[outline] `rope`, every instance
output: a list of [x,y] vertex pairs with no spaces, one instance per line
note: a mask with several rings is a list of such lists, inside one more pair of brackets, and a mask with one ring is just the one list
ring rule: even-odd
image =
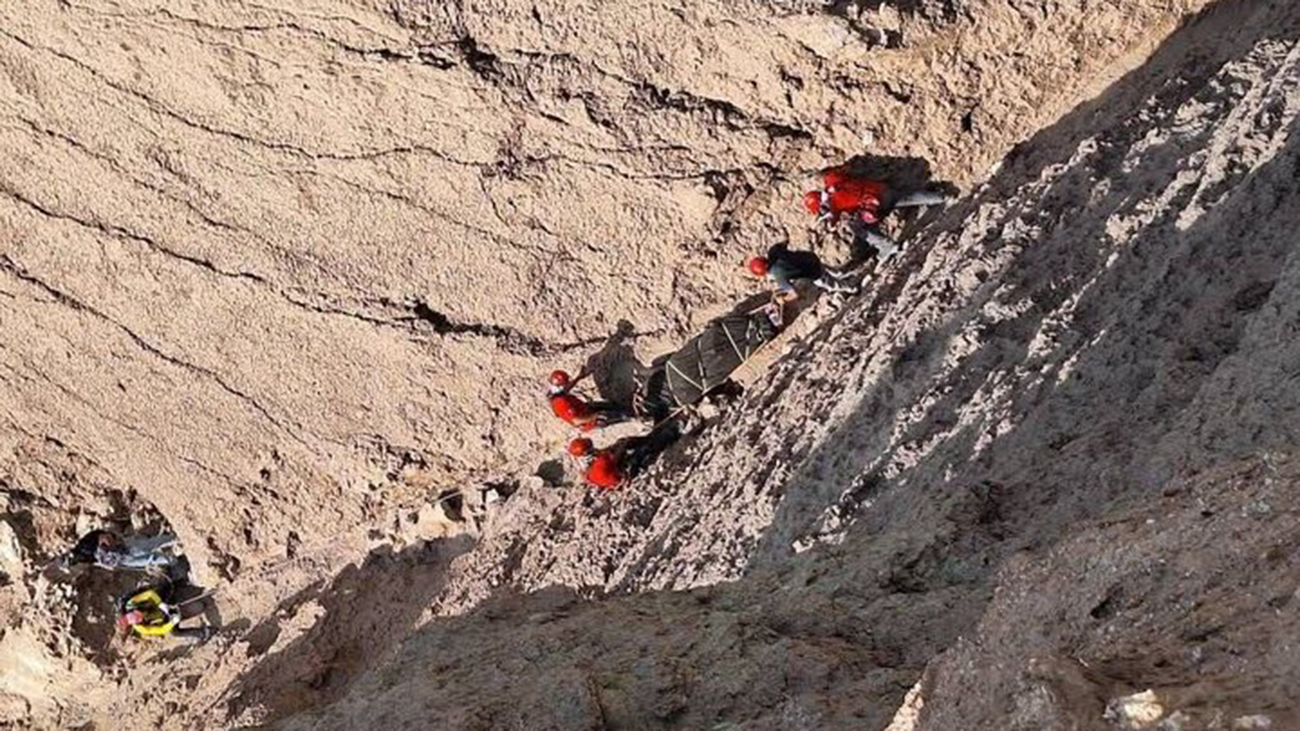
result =
[[679,416],[689,410],[691,407],[683,404],[673,411],[668,415],[652,426],[651,430],[644,436],[652,435],[664,425],[674,420]]
[[704,353],[701,347],[702,338],[695,339],[695,346],[697,358],[697,365],[701,382],[706,385],[700,387],[701,397],[710,389],[707,386],[709,381],[707,372],[705,370],[705,362]]
[[742,364],[748,357],[748,353],[742,353],[740,349],[737,345],[728,327],[726,322],[721,323],[721,327],[729,342],[740,360]]
[[664,388],[674,403],[680,406],[681,402],[676,396],[673,386],[672,379],[672,372],[668,370],[667,364],[665,364],[664,371]]
[[[678,376],[697,388],[702,393],[704,393],[705,389],[702,385],[693,380],[685,374],[670,360],[666,364],[668,369],[678,374]],[[674,399],[680,404],[680,400],[678,400],[674,393]],[[671,382],[669,382],[670,392],[672,391]]]

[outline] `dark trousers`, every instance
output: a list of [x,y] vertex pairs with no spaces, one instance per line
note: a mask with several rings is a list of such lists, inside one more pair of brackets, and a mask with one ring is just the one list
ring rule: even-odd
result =
[[207,626],[201,626],[197,627],[177,627],[173,628],[171,635],[189,640],[198,641],[204,640],[211,636],[213,629]]

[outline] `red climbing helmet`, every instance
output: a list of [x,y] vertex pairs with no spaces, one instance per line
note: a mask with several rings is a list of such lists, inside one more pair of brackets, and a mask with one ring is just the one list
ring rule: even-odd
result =
[[569,454],[575,457],[582,457],[591,453],[594,447],[593,443],[590,439],[584,438],[578,438],[571,441],[568,446],[568,450]]
[[822,205],[822,192],[814,190],[806,193],[803,199],[804,205],[809,212],[814,215],[820,214]]
[[766,258],[759,256],[751,259],[748,264],[749,271],[757,277],[765,277],[768,271],[768,262]]
[[552,386],[563,388],[569,386],[571,382],[570,376],[564,370],[555,370],[550,374],[549,381]]

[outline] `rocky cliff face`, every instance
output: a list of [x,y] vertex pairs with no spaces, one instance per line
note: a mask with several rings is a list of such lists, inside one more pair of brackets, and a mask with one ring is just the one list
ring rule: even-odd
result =
[[[498,517],[509,522],[472,553],[439,609],[459,608],[498,584],[537,590],[553,584],[632,596],[590,604],[542,593],[430,623],[337,705],[285,728],[345,728],[366,713],[396,723],[415,709],[445,709],[451,727],[882,728],[926,666],[920,728],[1090,728],[1128,724],[1118,699],[1151,690],[1170,729],[1297,723],[1288,689],[1299,668],[1293,651],[1271,643],[1294,623],[1296,524],[1290,456],[1299,414],[1294,388],[1297,263],[1294,249],[1300,12],[1283,4],[1228,4],[1214,7],[1171,37],[1145,65],[1015,151],[995,176],[954,209],[861,299],[839,312],[789,355],[768,380],[629,492],[607,502],[568,493],[545,500],[513,500]],[[511,688],[500,705],[465,688]]]
[[[998,3],[968,9],[980,22],[970,32],[906,12],[888,13],[911,46],[875,51],[843,16],[753,4],[544,6],[511,3],[196,7],[25,2],[4,8],[5,165],[3,177],[9,434],[56,438],[164,513],[205,569],[284,555],[293,538],[315,545],[334,527],[373,523],[384,506],[469,479],[535,465],[542,447],[555,446],[561,433],[537,411],[540,377],[556,364],[575,365],[600,346],[622,320],[670,345],[748,286],[738,272],[743,256],[804,224],[795,196],[806,172],[863,151],[928,159],[945,179],[972,181],[1011,144],[1072,100],[1082,66],[1096,72],[1146,37],[1148,23],[1169,23],[1185,2],[1048,24]],[[1008,33],[1041,33],[1013,68],[994,58]]]
[[[1295,721],[1282,678],[1295,678],[1294,657],[1265,643],[1289,629],[1296,535],[1290,451],[1297,432],[1295,205],[1298,11],[1287,3],[1222,1],[1175,27],[1200,2],[1057,3],[1050,8],[993,0],[942,4],[485,3],[286,6],[21,3],[0,9],[0,94],[8,154],[0,162],[0,251],[6,519],[14,535],[3,600],[18,616],[0,643],[32,661],[0,683],[7,715],[39,727],[103,726],[126,712],[163,727],[403,728],[884,728],[919,678],[920,727],[1096,727],[1114,699],[1148,690],[1186,727]],[[427,499],[532,471],[562,440],[536,395],[541,374],[615,347],[645,358],[750,290],[736,271],[745,254],[782,237],[805,241],[797,196],[819,166],[865,152],[912,185],[930,176],[970,189],[841,310],[822,304],[773,368],[630,488],[608,499],[528,481],[465,538],[404,542],[446,532],[445,516],[410,516]],[[229,632],[196,650],[108,656],[94,592],[62,595],[36,577],[38,562],[89,522],[123,516],[177,530],[203,579],[221,584]],[[608,338],[621,319],[631,323],[632,343]]]

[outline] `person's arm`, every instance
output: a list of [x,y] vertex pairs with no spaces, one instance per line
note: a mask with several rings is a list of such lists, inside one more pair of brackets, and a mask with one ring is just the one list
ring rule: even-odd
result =
[[773,301],[777,303],[791,302],[798,299],[798,293],[792,281],[778,271],[772,274],[773,280],[777,286],[776,290],[773,295]]
[[569,386],[566,390],[566,393],[571,391],[583,380],[592,375],[592,372],[584,365],[575,378],[571,381]]
[[778,293],[773,293],[770,303],[767,306],[770,310],[768,315],[769,321],[778,327],[783,326],[785,320],[784,307],[786,301],[780,297]]

